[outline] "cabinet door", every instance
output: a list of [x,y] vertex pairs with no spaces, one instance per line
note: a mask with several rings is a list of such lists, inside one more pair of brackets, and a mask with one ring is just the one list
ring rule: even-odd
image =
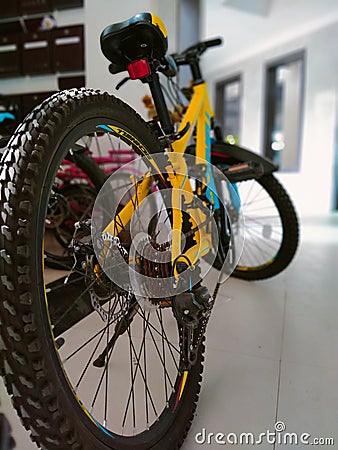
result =
[[50,45],[50,31],[43,31],[41,32],[29,33],[24,36],[22,44],[22,65],[23,73],[31,75],[35,74],[48,73],[52,72],[51,58]]
[[65,76],[67,77],[59,77],[58,80],[58,84],[59,90],[64,90],[74,88],[78,88],[85,87],[85,77],[83,76],[75,76],[69,77]]
[[0,38],[0,77],[7,77],[19,75],[21,74],[20,51],[20,41],[19,36],[15,35],[2,35]]
[[0,19],[5,18],[12,17],[16,17],[19,15],[18,0],[12,0],[8,1],[3,1],[1,2],[0,13]]
[[19,0],[19,9],[21,14],[31,14],[36,13],[47,12],[52,10],[51,0]]
[[22,118],[22,111],[21,96],[19,95],[11,95],[6,97],[10,100],[13,109],[12,113],[14,114],[16,118],[18,123],[21,122]]
[[54,71],[59,72],[71,71],[84,70],[84,57],[83,26],[81,25],[75,26],[65,27],[52,30],[52,48]]
[[52,0],[54,9],[60,10],[63,9],[75,8],[82,7],[83,5],[83,0]]

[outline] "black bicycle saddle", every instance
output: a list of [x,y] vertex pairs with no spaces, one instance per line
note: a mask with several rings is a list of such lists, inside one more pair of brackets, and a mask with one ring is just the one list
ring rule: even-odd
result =
[[102,52],[109,61],[119,69],[115,72],[126,70],[128,63],[145,58],[150,61],[154,59],[162,60],[168,49],[167,35],[167,31],[162,21],[156,15],[149,13],[140,13],[125,21],[107,26],[103,31],[100,39]]

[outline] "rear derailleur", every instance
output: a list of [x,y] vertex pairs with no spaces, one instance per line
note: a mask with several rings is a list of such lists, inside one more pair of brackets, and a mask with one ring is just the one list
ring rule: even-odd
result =
[[192,290],[176,295],[173,301],[173,310],[179,324],[179,328],[182,339],[182,346],[181,350],[183,369],[188,370],[196,363],[199,349],[202,343],[208,321],[214,302],[214,300],[205,286],[199,285]]

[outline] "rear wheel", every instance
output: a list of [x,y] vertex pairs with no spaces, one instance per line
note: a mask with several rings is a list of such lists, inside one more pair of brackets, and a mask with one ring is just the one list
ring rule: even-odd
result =
[[[56,94],[34,110],[17,131],[4,155],[1,173],[1,250],[1,349],[4,362],[5,381],[16,408],[33,440],[45,449],[100,450],[174,449],[180,447],[189,429],[197,403],[200,387],[204,346],[199,346],[195,364],[187,370],[181,355],[184,332],[168,300],[139,299],[129,290],[122,289],[106,277],[95,258],[89,230],[84,225],[74,237],[72,271],[49,270],[44,264],[43,251],[45,245],[49,211],[58,186],[58,173],[66,156],[82,136],[88,136],[103,124],[102,132],[108,132],[117,140],[139,152],[160,152],[158,142],[150,129],[136,113],[114,97],[96,91],[81,89]],[[122,223],[122,237],[128,235],[130,229]],[[122,244],[125,252],[129,252],[127,241]]]

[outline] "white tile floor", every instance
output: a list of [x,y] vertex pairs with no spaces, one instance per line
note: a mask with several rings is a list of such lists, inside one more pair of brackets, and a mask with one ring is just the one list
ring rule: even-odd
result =
[[[273,432],[275,421],[284,421],[287,432],[310,433],[309,441],[316,437],[334,437],[335,445],[327,448],[338,448],[338,216],[303,220],[301,246],[293,263],[284,273],[270,280],[252,283],[231,279],[223,285],[209,325],[203,386],[195,419],[183,449],[188,450],[223,448],[213,440],[211,444],[199,444],[194,437],[204,429],[213,433],[232,433],[253,432],[256,436],[269,430]],[[17,444],[17,450],[29,450],[35,448],[19,423],[1,383],[0,390],[1,410],[9,418]],[[297,445],[274,445],[263,440],[257,447],[264,450],[273,449],[309,448],[304,444]],[[232,447],[250,448],[254,445],[233,445]]]

